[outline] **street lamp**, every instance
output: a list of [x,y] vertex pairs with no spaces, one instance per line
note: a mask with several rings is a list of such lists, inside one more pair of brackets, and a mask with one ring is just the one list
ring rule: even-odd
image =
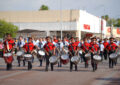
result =
[[62,39],[62,33],[63,35],[62,30],[62,0],[60,0],[60,20],[61,32],[61,41]]

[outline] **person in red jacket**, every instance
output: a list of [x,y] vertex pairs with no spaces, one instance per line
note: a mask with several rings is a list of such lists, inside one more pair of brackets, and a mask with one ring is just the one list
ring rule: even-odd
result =
[[[53,55],[55,55],[55,47],[53,43],[51,41],[51,37],[47,36],[46,39],[47,43],[43,46],[45,47],[43,47],[46,53],[45,58],[46,56],[46,66],[45,71],[48,71],[49,62],[49,58]],[[53,71],[53,64],[51,62],[51,71]]]
[[92,44],[90,44],[91,57],[91,63],[93,70],[93,72],[97,70],[97,64],[98,63],[94,62],[93,57],[94,55],[99,53],[99,46],[96,41],[98,40],[95,38],[93,38],[93,40]]
[[[14,50],[15,43],[13,39],[12,38],[11,33],[10,35],[8,32],[7,37],[3,44],[4,44],[4,46],[3,55],[6,53],[11,53],[12,54]],[[8,67],[5,69],[10,70],[12,69],[13,56],[12,55],[7,57],[3,56],[5,58],[4,59],[7,65],[6,67]]]
[[75,43],[78,45],[80,42],[78,37],[77,36]]
[[58,40],[56,36],[53,36],[53,42],[58,43]]
[[[72,36],[71,41],[71,43],[68,47],[69,51],[69,55],[70,59],[74,56],[77,55],[78,50],[78,46],[75,42],[75,40]],[[73,67],[73,63],[75,66],[75,71],[77,71],[77,64],[74,64],[74,63],[70,61],[70,71],[72,71]]]
[[[28,43],[26,43],[23,47],[26,54],[32,54],[33,51],[35,47],[33,43],[32,42],[32,38],[30,36],[28,39]],[[28,61],[28,70],[31,70],[32,68],[32,62],[30,61]]]
[[84,55],[88,53],[90,48],[90,44],[87,42],[87,38],[84,38],[84,42],[81,46],[83,58],[85,63],[85,68],[88,68],[88,60],[84,57],[86,56]]
[[[108,55],[111,56],[109,55],[116,52],[118,47],[114,42],[114,38],[112,37],[108,40],[110,40],[110,43],[106,46],[108,47],[106,47],[108,51]],[[109,58],[109,68],[113,68],[114,64],[115,63],[116,63],[113,59]]]
[[106,37],[104,40],[103,46],[104,44],[104,50],[103,55],[104,53],[104,59],[107,60],[108,55],[107,48],[105,47],[107,47],[109,43],[108,42]]

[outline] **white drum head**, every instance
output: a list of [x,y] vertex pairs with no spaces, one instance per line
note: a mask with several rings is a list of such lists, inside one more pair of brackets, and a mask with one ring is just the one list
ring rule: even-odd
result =
[[71,59],[72,62],[80,60],[79,59],[79,57],[77,56],[73,56]]
[[25,54],[24,57],[29,58],[33,57],[32,56],[31,54]]
[[91,55],[92,54],[89,53],[85,54],[85,57],[90,57]]
[[82,54],[82,50],[80,50],[79,53]]
[[117,53],[112,53],[112,55],[111,53],[109,57],[112,59],[118,58],[117,57]]
[[70,58],[69,57],[68,55],[62,55],[61,58],[62,60],[66,60]]
[[40,50],[39,52],[38,50],[39,55],[40,55],[44,56],[45,54],[45,52]]
[[4,57],[9,57],[13,55],[10,53],[6,53],[5,52]]
[[51,64],[52,63],[55,63],[57,61],[57,57],[55,56],[51,56],[49,60]]
[[22,56],[23,54],[23,52],[22,51],[18,51],[16,55],[18,56]]
[[97,55],[94,55],[93,58],[94,60],[101,61],[102,60],[101,56]]

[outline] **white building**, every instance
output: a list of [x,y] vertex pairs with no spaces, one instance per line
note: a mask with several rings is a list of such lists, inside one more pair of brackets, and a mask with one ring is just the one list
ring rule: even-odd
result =
[[[105,20],[101,20],[101,18],[95,16],[86,12],[87,11],[79,10],[61,10],[63,11],[57,10],[50,10],[46,11],[16,11],[4,12],[0,12],[0,19],[3,19],[14,24],[18,26],[19,28],[18,36],[21,35],[25,37],[31,36],[40,37],[44,37],[48,35],[52,36],[55,35],[59,37],[60,37],[61,33],[61,29],[63,34],[63,36],[72,37],[70,36],[75,36],[81,38],[85,37],[86,36],[100,36],[101,34],[101,32],[103,36],[104,35],[106,34],[106,22]],[[102,32],[101,31],[102,28]]]

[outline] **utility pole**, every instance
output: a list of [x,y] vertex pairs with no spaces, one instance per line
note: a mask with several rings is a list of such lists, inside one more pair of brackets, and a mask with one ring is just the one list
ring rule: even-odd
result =
[[63,23],[62,18],[62,0],[60,0],[60,20],[61,32],[61,41],[62,39],[63,35],[62,37],[63,34],[62,29],[63,25],[62,21]]

